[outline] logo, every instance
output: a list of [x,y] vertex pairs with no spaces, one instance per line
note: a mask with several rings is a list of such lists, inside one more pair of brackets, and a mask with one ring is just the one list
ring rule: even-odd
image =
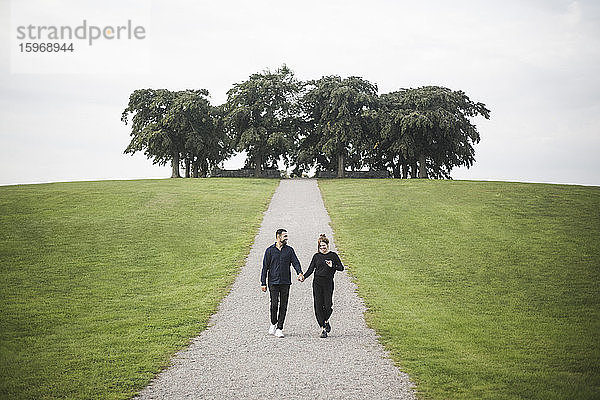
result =
[[61,41],[77,39],[86,41],[89,46],[93,45],[94,41],[99,40],[120,40],[124,39],[131,40],[142,40],[146,38],[146,30],[144,26],[134,25],[131,19],[127,20],[127,23],[122,25],[108,25],[104,26],[88,25],[87,19],[84,19],[81,25],[74,27],[68,25],[58,26],[51,25],[47,26],[32,25],[24,26],[18,26],[16,29],[17,33],[16,37],[18,40],[35,41]]
[[90,0],[62,0],[58,2],[43,0],[10,0],[10,72],[18,74],[148,74],[153,69],[152,56],[155,43],[152,42],[152,5],[144,0],[104,0],[100,3]]

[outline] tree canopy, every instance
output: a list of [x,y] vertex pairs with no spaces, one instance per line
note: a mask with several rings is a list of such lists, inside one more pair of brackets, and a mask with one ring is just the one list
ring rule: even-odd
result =
[[300,142],[297,164],[305,169],[315,166],[320,169],[337,171],[338,177],[343,177],[347,165],[357,168],[362,167],[361,142],[368,140],[369,133],[369,112],[375,109],[377,101],[377,86],[359,77],[351,77],[344,79],[335,75],[308,82],[308,90],[302,100],[302,108],[304,112],[308,133]]
[[479,142],[480,137],[475,125],[471,122],[470,118],[480,115],[489,120],[489,111],[484,104],[471,101],[464,92],[437,86],[427,86],[414,89],[405,89],[382,95],[378,112],[379,134],[376,150],[371,152],[371,158],[377,163],[391,169],[396,177],[400,177],[400,169],[402,169],[402,177],[407,178],[410,169],[412,177],[449,178],[452,168],[458,166],[470,167],[474,161],[474,144]]
[[181,134],[170,125],[167,120],[167,110],[171,107],[174,98],[173,93],[165,89],[140,89],[134,91],[130,96],[127,108],[123,111],[121,119],[126,125],[129,119],[129,115],[133,114],[132,121],[131,142],[123,152],[133,154],[138,151],[143,151],[148,158],[152,159],[154,164],[163,165],[177,157],[177,161],[183,145]]
[[132,121],[131,141],[124,153],[133,154],[140,150],[156,164],[163,165],[170,161],[172,165],[172,177],[179,177],[179,165],[182,158],[193,164],[196,177],[199,168],[203,168],[205,174],[209,166],[224,160],[231,154],[219,118],[219,114],[208,102],[208,91],[204,89],[173,92],[165,89],[138,89],[130,95],[128,107],[123,111],[121,119],[127,125],[130,115],[133,114]]
[[473,101],[463,92],[437,86],[404,89],[380,95],[376,85],[360,77],[353,76],[346,78],[332,75],[305,82],[299,81],[287,65],[272,72],[268,70],[250,75],[247,80],[233,85],[224,104],[217,106],[210,105],[206,89],[173,92],[165,89],[139,89],[131,94],[127,108],[123,111],[122,119],[127,125],[132,114],[131,142],[124,153],[142,152],[155,163],[162,165],[171,160],[173,177],[179,177],[180,163],[185,163],[186,176],[206,176],[219,164],[237,151],[247,151],[246,167],[253,168],[255,176],[261,176],[263,170],[276,168],[281,159],[288,168],[294,166],[297,175],[314,168],[318,171],[332,171],[342,178],[347,168],[354,170],[365,168],[390,171],[395,178],[449,178],[453,168],[459,166],[471,167],[475,160],[474,144],[480,142],[480,134],[471,119],[480,116],[489,119],[490,113],[485,104]]
[[238,151],[246,151],[248,155],[246,165],[255,168],[255,176],[261,176],[261,171],[267,168],[276,168],[278,159],[283,158],[287,165],[291,163],[290,153],[293,147],[298,127],[297,120],[297,114],[298,100],[302,85],[287,66],[283,66],[274,72],[266,71],[251,75],[247,81],[234,84],[232,89],[228,90],[228,97],[225,107],[225,120],[232,138],[232,143]]

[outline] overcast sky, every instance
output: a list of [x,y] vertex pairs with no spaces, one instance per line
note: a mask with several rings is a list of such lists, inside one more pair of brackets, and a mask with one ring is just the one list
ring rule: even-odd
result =
[[[80,180],[170,177],[170,166],[155,166],[141,154],[123,155],[129,141],[130,128],[119,120],[131,92],[139,88],[208,89],[214,105],[223,103],[232,84],[247,79],[250,74],[287,64],[299,79],[317,79],[324,75],[360,76],[378,85],[379,93],[426,85],[438,85],[465,92],[472,100],[485,103],[491,111],[491,120],[474,119],[481,136],[474,167],[453,170],[454,179],[499,180],[600,185],[600,1],[541,0],[537,1],[294,1],[76,1],[0,0],[1,45],[0,80],[0,184]],[[17,47],[28,40],[17,40],[17,27],[29,24],[79,27],[85,18],[87,24],[102,27],[131,23],[144,27],[145,37],[141,40],[99,40],[91,46],[84,40],[57,40],[53,42],[75,42],[76,50],[69,54],[20,54]],[[239,168],[243,162],[239,157],[226,163],[229,168]]]

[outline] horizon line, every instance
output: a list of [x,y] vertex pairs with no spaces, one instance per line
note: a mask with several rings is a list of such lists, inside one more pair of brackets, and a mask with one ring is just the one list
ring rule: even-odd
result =
[[[178,178],[164,177],[166,176],[159,177],[154,177],[115,178],[87,178],[71,180],[58,180],[38,181],[28,182],[6,183],[0,183],[0,186],[9,186],[32,185],[56,183],[83,182],[117,181],[141,180],[174,179],[204,179],[202,178],[188,178],[182,177]],[[541,181],[533,180],[499,179],[488,178],[470,179],[459,178],[457,179],[432,179],[426,178],[425,180],[448,181],[467,181],[496,182],[519,183],[545,184],[579,186],[600,187],[600,184],[568,182]],[[391,179],[400,181],[407,180],[423,180],[418,178],[410,178],[406,179],[402,178],[377,178],[380,179]],[[323,178],[311,177],[310,179],[325,179]],[[279,178],[282,179],[291,179],[289,178]],[[339,178],[329,178],[332,179],[341,179]],[[236,179],[244,179],[242,178],[233,178]],[[351,179],[349,178],[340,178],[343,179]],[[360,180],[364,178],[356,178]]]

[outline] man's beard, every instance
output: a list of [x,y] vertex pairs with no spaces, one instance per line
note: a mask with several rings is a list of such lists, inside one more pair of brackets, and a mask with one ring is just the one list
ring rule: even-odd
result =
[[284,245],[288,244],[287,243],[287,239],[284,239],[284,241],[283,239],[281,243]]

